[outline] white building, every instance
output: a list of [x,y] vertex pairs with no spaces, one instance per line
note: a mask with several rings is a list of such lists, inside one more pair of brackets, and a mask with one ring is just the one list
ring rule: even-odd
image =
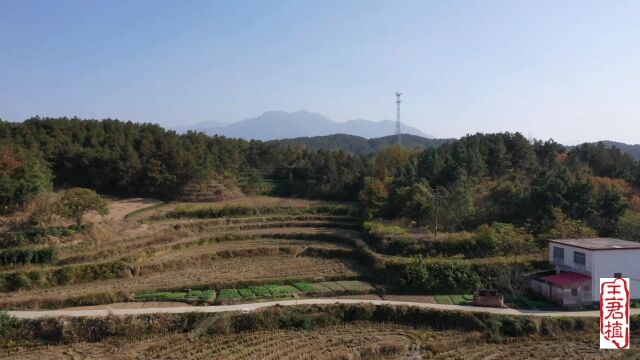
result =
[[632,299],[640,299],[640,243],[610,238],[591,238],[587,239],[565,239],[549,240],[549,260],[556,268],[556,274],[532,279],[531,284],[532,290],[564,306],[578,306],[589,305],[600,300],[599,290],[600,278],[606,278],[623,277],[630,278],[630,294]]

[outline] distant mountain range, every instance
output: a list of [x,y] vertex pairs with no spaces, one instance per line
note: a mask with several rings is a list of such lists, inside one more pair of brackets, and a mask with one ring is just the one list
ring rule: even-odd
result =
[[[229,124],[214,122],[205,122],[193,125],[185,128],[177,129],[180,133],[189,130],[201,131],[209,135],[222,135],[228,137],[247,139],[253,139],[266,141],[271,140],[303,137],[322,136],[336,134],[345,134],[368,138],[377,138],[395,134],[395,122],[387,120],[377,122],[359,119],[340,122],[329,119],[319,114],[301,110],[291,113],[280,111],[268,111],[257,117],[244,120]],[[432,139],[433,136],[425,134],[421,130],[402,124],[401,129],[402,133],[412,134]]]
[[[210,121],[200,123],[177,129],[178,133],[190,130],[203,132],[209,135],[222,135],[227,137],[259,140],[288,145],[304,145],[312,149],[341,149],[351,153],[363,154],[373,152],[396,143],[395,130],[395,122],[387,120],[377,122],[360,119],[338,122],[319,114],[302,110],[290,113],[281,111],[268,111],[257,117],[243,120],[233,123],[226,123]],[[402,124],[402,141],[405,146],[411,148],[417,147],[427,148],[441,145],[456,139],[438,139],[424,133],[419,129]],[[633,145],[612,141],[602,141],[607,147],[616,147],[640,161],[640,145]]]
[[[285,145],[303,145],[313,150],[324,149],[341,149],[347,152],[357,154],[365,154],[374,152],[397,143],[397,136],[391,135],[377,138],[367,139],[363,137],[344,134],[333,134],[335,135],[308,137],[303,137],[268,141],[271,143]],[[439,146],[446,143],[457,139],[434,139],[408,134],[401,134],[402,145],[408,148],[413,148],[417,147],[422,149]]]
[[621,151],[630,155],[636,160],[640,160],[640,144],[636,144],[632,145],[624,143],[612,141],[602,141],[600,142],[604,144],[608,147],[615,147],[621,150]]

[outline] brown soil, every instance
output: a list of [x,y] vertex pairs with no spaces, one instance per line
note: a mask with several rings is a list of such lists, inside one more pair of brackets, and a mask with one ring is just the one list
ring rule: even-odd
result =
[[379,296],[375,294],[365,294],[361,295],[349,295],[339,296],[336,298],[345,299],[364,300],[381,300],[383,299]]
[[123,309],[136,309],[159,308],[184,307],[192,305],[186,303],[180,302],[122,302],[120,303],[116,303],[101,305],[88,306],[84,306],[64,308],[63,310],[98,310]]
[[161,201],[152,199],[142,198],[131,198],[129,199],[122,199],[108,200],[109,214],[103,217],[103,216],[93,213],[87,215],[86,220],[88,222],[121,221],[127,214],[137,210],[156,205],[161,203]]
[[436,302],[433,296],[419,295],[384,295],[383,298],[384,300],[397,301],[415,302],[422,303],[436,303]]

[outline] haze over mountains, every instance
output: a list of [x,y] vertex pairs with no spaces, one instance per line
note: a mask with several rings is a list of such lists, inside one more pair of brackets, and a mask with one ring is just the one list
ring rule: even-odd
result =
[[[376,151],[396,143],[395,132],[395,121],[385,120],[377,122],[360,119],[341,122],[334,121],[320,114],[300,110],[295,112],[273,111],[267,111],[259,116],[232,123],[209,121],[199,123],[176,129],[180,133],[190,130],[200,131],[210,135],[220,135],[236,138],[261,140],[286,145],[304,145],[312,149],[341,149],[351,153],[367,153]],[[416,128],[402,124],[403,144],[410,148],[416,147],[425,148],[441,145],[456,139],[438,139]],[[640,161],[640,145],[632,145],[619,142],[602,140],[607,147],[616,147]]]
[[[222,135],[235,138],[262,140],[263,141],[301,137],[322,136],[336,134],[345,134],[369,138],[376,138],[395,134],[395,122],[387,120],[377,122],[360,119],[341,122],[334,121],[320,114],[301,110],[291,113],[280,111],[268,111],[257,117],[228,124],[216,122],[205,122],[193,125],[177,130],[181,132],[189,130],[203,131],[209,135]],[[412,134],[428,138],[434,137],[426,134],[419,129],[402,124],[401,131],[407,134]]]

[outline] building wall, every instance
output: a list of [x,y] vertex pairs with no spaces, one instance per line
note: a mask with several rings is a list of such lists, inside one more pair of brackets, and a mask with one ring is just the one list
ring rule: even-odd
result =
[[615,273],[621,273],[622,277],[630,278],[630,294],[632,299],[640,299],[640,264],[640,249],[622,249],[618,250],[602,250],[594,252],[594,271],[592,275],[593,283],[593,293],[594,301],[599,301],[600,296],[599,281],[600,278],[613,278]]
[[531,279],[529,285],[530,289],[534,292],[545,298],[551,299],[551,290],[550,286],[546,283],[542,281],[535,279]]
[[[591,276],[593,272],[594,260],[594,253],[593,251],[556,243],[550,242],[549,255],[549,261],[556,266],[558,270],[566,271],[570,271],[586,275]],[[564,263],[561,264],[554,260],[554,247],[564,248]],[[574,263],[574,252],[581,252],[585,254],[585,264],[583,268]]]
[[[613,278],[615,273],[621,273],[623,277],[627,277],[631,279],[630,284],[630,294],[632,299],[640,299],[640,249],[597,250],[587,250],[567,245],[550,242],[549,253],[549,262],[556,265],[556,269],[560,271],[570,271],[590,276],[592,277],[592,291],[593,301],[599,301],[600,295],[599,288],[600,278]],[[585,253],[585,264],[584,268],[578,268],[574,262],[574,251]],[[560,247],[564,249],[564,262],[561,264],[554,260],[553,253],[553,247]]]
[[[592,299],[591,282],[587,280],[587,281],[563,288],[563,287],[556,285],[552,285],[537,279],[531,279],[529,285],[531,290],[541,296],[565,307],[582,307],[592,304]],[[578,290],[576,295],[573,294],[572,289]]]
[[[585,290],[585,286],[589,286],[591,284],[587,281],[586,283],[580,284],[567,288],[562,288],[555,286],[552,287],[552,299],[556,302],[561,304],[565,307],[580,307],[592,304],[592,294],[590,290]],[[572,292],[572,288],[577,289],[577,295],[574,296]]]

